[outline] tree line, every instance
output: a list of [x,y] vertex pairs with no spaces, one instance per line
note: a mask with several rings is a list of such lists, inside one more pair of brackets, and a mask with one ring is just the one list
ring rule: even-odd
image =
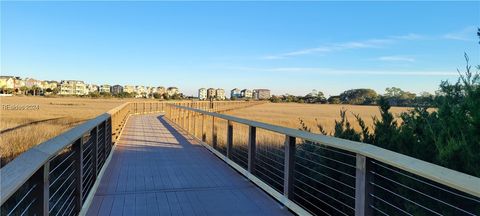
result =
[[423,92],[418,95],[401,89],[396,87],[391,87],[385,89],[385,94],[381,95],[374,90],[364,88],[347,90],[338,95],[331,96],[327,98],[325,97],[323,92],[315,90],[304,96],[283,95],[279,96],[273,95],[270,100],[272,103],[288,102],[318,104],[341,104],[364,105],[373,105],[378,104],[378,100],[382,98],[386,99],[389,104],[393,106],[431,106],[435,96],[427,92]]

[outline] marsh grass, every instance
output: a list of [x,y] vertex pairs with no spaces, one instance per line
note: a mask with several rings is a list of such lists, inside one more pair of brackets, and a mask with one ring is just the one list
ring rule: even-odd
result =
[[[67,97],[52,98],[38,97],[17,96],[15,97],[0,97],[0,131],[7,131],[0,134],[0,168],[17,156],[34,146],[39,144],[64,132],[117,106],[127,101],[126,100],[112,99],[98,99]],[[39,105],[39,110],[4,110],[2,105],[8,104],[32,104]],[[47,121],[35,123],[43,120]]]
[[[365,122],[365,123],[371,130],[373,123],[373,117],[380,116],[380,114],[378,106],[367,106],[327,104],[308,104],[286,103],[266,103],[242,109],[234,110],[223,113],[229,115],[230,115],[251,120],[297,129],[300,127],[300,119],[302,119],[310,128],[317,129],[317,124],[321,124],[328,133],[334,132],[335,120],[340,120],[340,111],[343,109],[347,110],[346,114],[347,118],[353,122],[355,122],[355,118],[354,114],[358,114]],[[397,119],[397,121],[401,121],[398,117],[400,113],[408,111],[411,108],[401,107],[392,107],[391,111]],[[356,130],[360,130],[359,125],[355,123],[353,126]],[[315,130],[311,132],[318,133],[319,131]]]

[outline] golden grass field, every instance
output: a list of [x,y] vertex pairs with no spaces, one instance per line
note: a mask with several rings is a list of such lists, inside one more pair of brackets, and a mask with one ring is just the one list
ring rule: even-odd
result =
[[[3,133],[0,133],[0,155],[2,164],[7,162],[16,156],[32,147],[45,141],[87,120],[95,117],[127,101],[126,100],[114,99],[96,99],[68,97],[49,98],[41,97],[14,96],[16,97],[0,97],[0,129]],[[2,105],[12,105],[15,104],[30,104],[39,105],[39,110],[5,110]],[[44,122],[34,123],[38,121]]]
[[[340,119],[340,109],[347,109],[347,117],[355,128],[356,129],[360,129],[353,114],[359,114],[370,128],[373,124],[373,116],[379,117],[380,114],[378,106],[365,106],[337,104],[307,104],[285,103],[267,103],[239,110],[235,110],[224,113],[242,118],[268,123],[276,125],[298,129],[300,127],[300,123],[299,119],[303,119],[308,126],[312,128],[312,132],[318,133],[317,122],[321,124],[329,134],[334,130],[334,121]],[[396,118],[400,113],[408,111],[409,108],[401,107],[392,107],[391,111]]]

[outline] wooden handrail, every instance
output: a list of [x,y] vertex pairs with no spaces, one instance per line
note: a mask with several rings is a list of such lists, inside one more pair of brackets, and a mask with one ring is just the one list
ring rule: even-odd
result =
[[434,164],[388,150],[372,145],[313,133],[261,122],[249,120],[228,115],[201,110],[183,106],[173,105],[178,108],[192,111],[222,119],[239,123],[253,127],[259,128],[302,139],[361,155],[373,159],[400,169],[439,183],[449,187],[480,198],[480,178],[469,175]]

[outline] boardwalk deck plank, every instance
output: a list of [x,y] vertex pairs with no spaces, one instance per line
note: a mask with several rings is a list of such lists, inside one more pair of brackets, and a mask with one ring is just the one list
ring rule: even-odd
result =
[[110,162],[97,190],[87,215],[292,215],[272,198],[251,183],[214,155],[200,145],[188,139],[174,128],[161,116],[152,114],[148,115],[136,115],[130,117],[113,154]]

